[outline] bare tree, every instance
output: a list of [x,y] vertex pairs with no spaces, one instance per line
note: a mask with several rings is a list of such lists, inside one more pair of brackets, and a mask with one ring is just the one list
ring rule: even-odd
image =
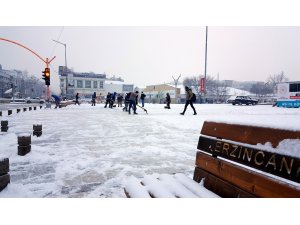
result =
[[257,94],[256,95],[256,96],[261,97],[266,95],[269,94],[273,93],[273,91],[272,86],[267,83],[259,82],[255,83],[257,84],[253,84],[250,90],[250,92]]
[[276,92],[276,88],[278,83],[285,82],[289,80],[285,75],[283,71],[282,72],[278,74],[270,75],[267,80],[267,84],[272,88],[274,94]]

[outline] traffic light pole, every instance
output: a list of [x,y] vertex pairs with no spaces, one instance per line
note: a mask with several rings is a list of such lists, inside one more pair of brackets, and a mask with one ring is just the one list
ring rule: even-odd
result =
[[[57,57],[55,56],[49,61],[50,60],[48,59],[47,57],[45,61],[40,55],[39,55],[35,52],[29,48],[21,44],[14,41],[13,41],[3,38],[0,37],[0,40],[12,43],[13,44],[17,45],[29,51],[39,58],[41,60],[46,64],[46,68],[49,68],[50,63]],[[47,97],[49,101],[50,98],[50,89],[48,84],[47,86]]]

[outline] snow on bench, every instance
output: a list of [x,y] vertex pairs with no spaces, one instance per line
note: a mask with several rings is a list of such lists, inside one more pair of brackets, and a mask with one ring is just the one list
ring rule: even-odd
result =
[[201,197],[208,198],[214,198],[219,196],[203,187],[203,183],[198,183],[183,174],[177,174],[173,175],[165,174],[159,175],[147,175],[139,181],[136,177],[131,177],[127,182],[124,189],[125,193],[128,198],[197,198]]

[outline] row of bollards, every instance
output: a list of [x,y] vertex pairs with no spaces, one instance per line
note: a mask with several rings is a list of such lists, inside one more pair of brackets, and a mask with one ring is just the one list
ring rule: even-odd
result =
[[[29,107],[28,108],[29,111],[32,111],[32,109],[35,110],[37,110],[37,106],[33,106],[32,108],[31,106]],[[13,111],[12,109],[8,109],[8,115],[10,115],[14,112]],[[23,107],[23,112],[26,112],[27,111],[27,108],[24,108]],[[17,112],[18,114],[21,110],[22,109],[17,109]],[[2,111],[0,111],[0,116],[2,116]],[[39,106],[40,108],[41,110],[43,106]]]

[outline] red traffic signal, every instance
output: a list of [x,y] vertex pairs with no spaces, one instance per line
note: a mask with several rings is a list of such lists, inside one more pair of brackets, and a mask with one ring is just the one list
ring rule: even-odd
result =
[[46,70],[42,71],[43,75],[42,74],[43,78],[41,78],[45,80],[45,85],[49,86],[50,84],[50,68],[46,68],[44,69]]

